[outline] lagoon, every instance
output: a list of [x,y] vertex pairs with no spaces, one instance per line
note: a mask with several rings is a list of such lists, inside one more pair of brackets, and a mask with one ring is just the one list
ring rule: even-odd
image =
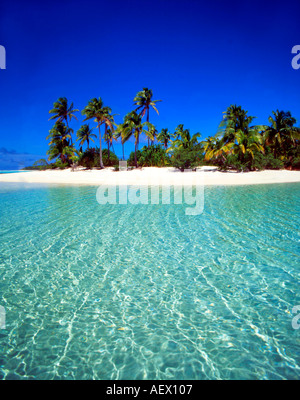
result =
[[200,215],[186,216],[184,204],[114,204],[99,205],[96,199],[97,186],[29,185],[18,183],[0,183],[0,304],[6,311],[6,327],[0,330],[0,379],[298,379],[300,371],[300,331],[293,328],[293,307],[300,304],[299,284],[300,280],[299,217],[300,183],[262,185],[205,187],[204,212]]

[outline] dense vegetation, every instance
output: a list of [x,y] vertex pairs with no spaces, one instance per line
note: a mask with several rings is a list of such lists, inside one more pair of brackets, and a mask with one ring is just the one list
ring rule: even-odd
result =
[[273,169],[288,168],[290,169],[297,168],[300,154],[299,140],[300,138],[300,129],[295,126],[296,120],[292,117],[290,112],[278,111],[272,112],[273,116],[268,117],[270,125],[250,125],[255,117],[248,116],[248,113],[239,106],[232,105],[226,111],[217,133],[214,137],[209,137],[204,143],[205,160],[210,161],[222,169],[234,168],[240,171],[257,170],[266,168]]
[[[69,104],[66,98],[59,98],[49,112],[55,122],[47,137],[49,142],[48,161],[44,159],[37,161],[30,169],[64,168],[76,165],[88,168],[115,166],[116,170],[119,160],[114,151],[113,142],[119,140],[122,145],[124,159],[124,145],[132,137],[136,146],[127,161],[129,166],[139,167],[148,166],[173,166],[182,170],[196,167],[205,164],[216,165],[221,170],[233,169],[239,171],[246,171],[268,169],[300,169],[300,128],[296,127],[296,121],[289,112],[274,110],[268,120],[269,125],[253,125],[254,117],[249,115],[241,106],[231,105],[225,112],[216,134],[201,141],[199,133],[191,134],[189,129],[185,129],[183,124],[178,125],[173,134],[166,127],[159,132],[150,121],[150,109],[155,110],[159,114],[155,104],[162,100],[153,100],[152,90],[145,88],[133,98],[134,110],[125,115],[123,124],[116,124],[110,107],[105,106],[101,98],[92,98],[82,112],[84,122],[91,120],[97,123],[95,127],[90,127],[88,123],[83,124],[76,133],[77,149],[73,140],[74,130],[68,125],[80,110],[74,108],[73,103]],[[149,144],[139,150],[140,135],[145,135]],[[98,130],[99,147],[89,147],[97,138],[94,128]],[[102,136],[101,126],[105,128]],[[106,146],[103,150],[103,140]]]

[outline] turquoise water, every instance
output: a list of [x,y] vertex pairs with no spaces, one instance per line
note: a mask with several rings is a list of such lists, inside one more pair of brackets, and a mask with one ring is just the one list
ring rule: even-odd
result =
[[96,201],[96,187],[35,186],[16,184],[0,184],[0,304],[6,309],[6,329],[0,330],[0,379],[298,379],[300,375],[300,331],[292,328],[292,307],[300,305],[299,220],[300,184],[261,185],[234,187],[210,187],[205,189],[205,207],[202,215],[186,216],[184,205],[99,205]]
[[0,174],[16,173],[23,172],[28,172],[30,171],[18,170],[0,170]]

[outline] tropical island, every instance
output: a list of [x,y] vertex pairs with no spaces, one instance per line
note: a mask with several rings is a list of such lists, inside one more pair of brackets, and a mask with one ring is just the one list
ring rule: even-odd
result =
[[7,50],[7,68],[0,71],[1,92],[0,105],[1,136],[0,151],[0,380],[102,380],[103,394],[148,394],[150,386],[169,388],[175,394],[203,393],[201,380],[300,380],[300,254],[299,239],[300,191],[300,121],[299,104],[300,44],[296,35],[300,10],[300,2],[266,2],[178,1],[132,1],[12,2],[3,0],[1,4],[1,42]]
[[[82,111],[82,124],[75,134],[71,120],[78,120],[79,110],[64,97],[60,97],[49,112],[50,116],[49,120],[55,123],[46,138],[49,144],[48,159],[40,159],[31,166],[25,167],[26,172],[17,174],[2,174],[0,180],[8,182],[22,181],[39,183],[86,184],[118,184],[119,161],[125,161],[125,147],[129,141],[134,142],[134,147],[126,161],[126,173],[122,170],[123,184],[135,185],[140,179],[148,184],[181,184],[181,177],[173,172],[196,171],[205,173],[206,185],[237,185],[294,182],[300,182],[300,128],[296,126],[296,120],[289,111],[274,110],[268,119],[269,125],[253,125],[254,117],[240,106],[230,105],[224,113],[216,134],[201,140],[200,132],[192,133],[182,124],[178,125],[173,133],[166,127],[158,131],[155,125],[150,122],[150,109],[160,115],[156,104],[162,100],[153,100],[153,91],[145,87],[133,99],[134,109],[124,116],[123,123],[117,124],[111,108],[105,105],[101,97],[91,99]],[[122,157],[117,157],[114,146],[118,141],[122,146]],[[141,137],[146,145],[139,149]]]
[[[258,171],[267,169],[276,170],[282,169],[295,170],[300,170],[300,128],[295,126],[296,120],[289,111],[272,110],[272,115],[268,119],[269,125],[253,125],[254,116],[250,116],[241,106],[230,105],[224,113],[217,133],[201,141],[201,136],[198,132],[193,134],[180,123],[172,134],[166,127],[159,132],[150,121],[150,109],[154,110],[159,114],[156,103],[162,100],[153,100],[153,93],[151,89],[145,88],[134,97],[135,109],[126,114],[123,123],[117,125],[110,107],[105,105],[100,97],[91,99],[81,113],[83,117],[83,123],[76,133],[76,143],[73,138],[74,131],[70,125],[72,118],[79,119],[76,115],[80,111],[64,97],[59,98],[49,112],[55,122],[47,137],[49,142],[48,159],[40,159],[32,166],[24,168],[32,170],[63,169],[73,166],[80,166],[88,169],[97,168],[114,167],[117,171],[119,159],[114,152],[114,141],[121,141],[124,161],[124,147],[130,138],[134,138],[134,151],[130,153],[127,163],[129,167],[174,167],[182,170],[208,165],[212,165],[223,171],[234,170],[239,172]],[[141,134],[146,136],[148,144],[140,150],[139,145]],[[92,121],[94,126],[89,126],[88,121]],[[103,141],[106,146],[103,150]],[[100,131],[104,126],[104,132]]]

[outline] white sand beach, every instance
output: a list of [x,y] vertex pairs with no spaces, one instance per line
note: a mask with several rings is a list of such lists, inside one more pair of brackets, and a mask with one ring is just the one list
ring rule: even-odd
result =
[[50,184],[95,185],[184,185],[190,184],[219,185],[242,185],[265,184],[300,182],[300,171],[276,170],[269,170],[241,173],[233,172],[219,172],[213,167],[205,167],[199,168],[195,171],[181,172],[173,168],[144,167],[145,168],[128,171],[114,171],[113,168],[106,168],[103,170],[90,170],[78,169],[74,171],[70,169],[62,170],[30,171],[8,174],[0,174],[0,182],[14,182]]

